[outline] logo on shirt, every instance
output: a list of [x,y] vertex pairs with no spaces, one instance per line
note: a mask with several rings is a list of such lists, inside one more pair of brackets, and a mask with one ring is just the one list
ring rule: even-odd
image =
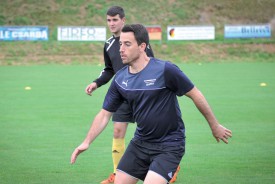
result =
[[146,85],[146,86],[150,86],[155,84],[156,79],[147,79],[149,80],[144,80],[144,81]]
[[123,86],[124,84],[127,88],[128,79],[127,81],[123,81],[122,84]]

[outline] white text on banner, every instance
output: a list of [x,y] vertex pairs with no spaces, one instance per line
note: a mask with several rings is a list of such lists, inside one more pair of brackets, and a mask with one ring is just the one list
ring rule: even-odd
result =
[[58,41],[105,41],[106,39],[106,27],[86,27],[68,26],[62,26],[58,27]]

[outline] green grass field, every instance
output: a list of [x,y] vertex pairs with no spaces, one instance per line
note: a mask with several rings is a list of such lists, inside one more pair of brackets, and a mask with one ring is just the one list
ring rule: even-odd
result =
[[[39,183],[64,184],[96,184],[106,177],[112,170],[111,152],[112,128],[111,122],[90,148],[79,157],[75,165],[70,165],[70,156],[75,147],[83,140],[90,126],[91,121],[100,108],[108,86],[100,87],[91,98],[84,93],[85,86],[98,75],[103,66],[91,65],[42,65],[38,66],[0,66],[0,73],[0,159],[0,184],[35,184]],[[275,118],[274,110],[275,106],[275,63],[213,63],[179,64],[180,68],[188,75],[207,98],[220,122],[233,131],[233,137],[228,145],[216,143],[206,122],[189,99],[185,97],[179,98],[187,131],[187,138],[186,153],[181,164],[182,168],[176,183],[180,184],[187,183],[195,184],[240,183],[274,183],[275,175]],[[128,126],[127,142],[131,139],[136,125],[132,124]],[[267,83],[264,88],[259,85],[263,82]],[[32,90],[25,90],[25,86],[30,86]]]

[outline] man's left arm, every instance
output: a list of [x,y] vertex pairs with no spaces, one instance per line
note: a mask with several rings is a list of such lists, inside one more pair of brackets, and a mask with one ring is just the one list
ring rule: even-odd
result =
[[198,109],[205,118],[207,121],[212,131],[213,136],[214,136],[218,143],[221,139],[224,143],[228,144],[228,138],[232,137],[232,131],[224,127],[220,124],[219,123],[214,114],[211,108],[203,94],[195,87],[193,87],[190,91],[185,94],[187,97],[191,98]]

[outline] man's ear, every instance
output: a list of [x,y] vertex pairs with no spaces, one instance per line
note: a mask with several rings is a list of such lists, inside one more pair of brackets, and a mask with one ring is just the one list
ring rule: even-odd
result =
[[126,20],[125,16],[124,18],[123,16],[122,20],[125,25]]
[[146,45],[147,47],[146,43],[141,43],[140,46],[139,46],[141,51],[145,51],[146,49]]

